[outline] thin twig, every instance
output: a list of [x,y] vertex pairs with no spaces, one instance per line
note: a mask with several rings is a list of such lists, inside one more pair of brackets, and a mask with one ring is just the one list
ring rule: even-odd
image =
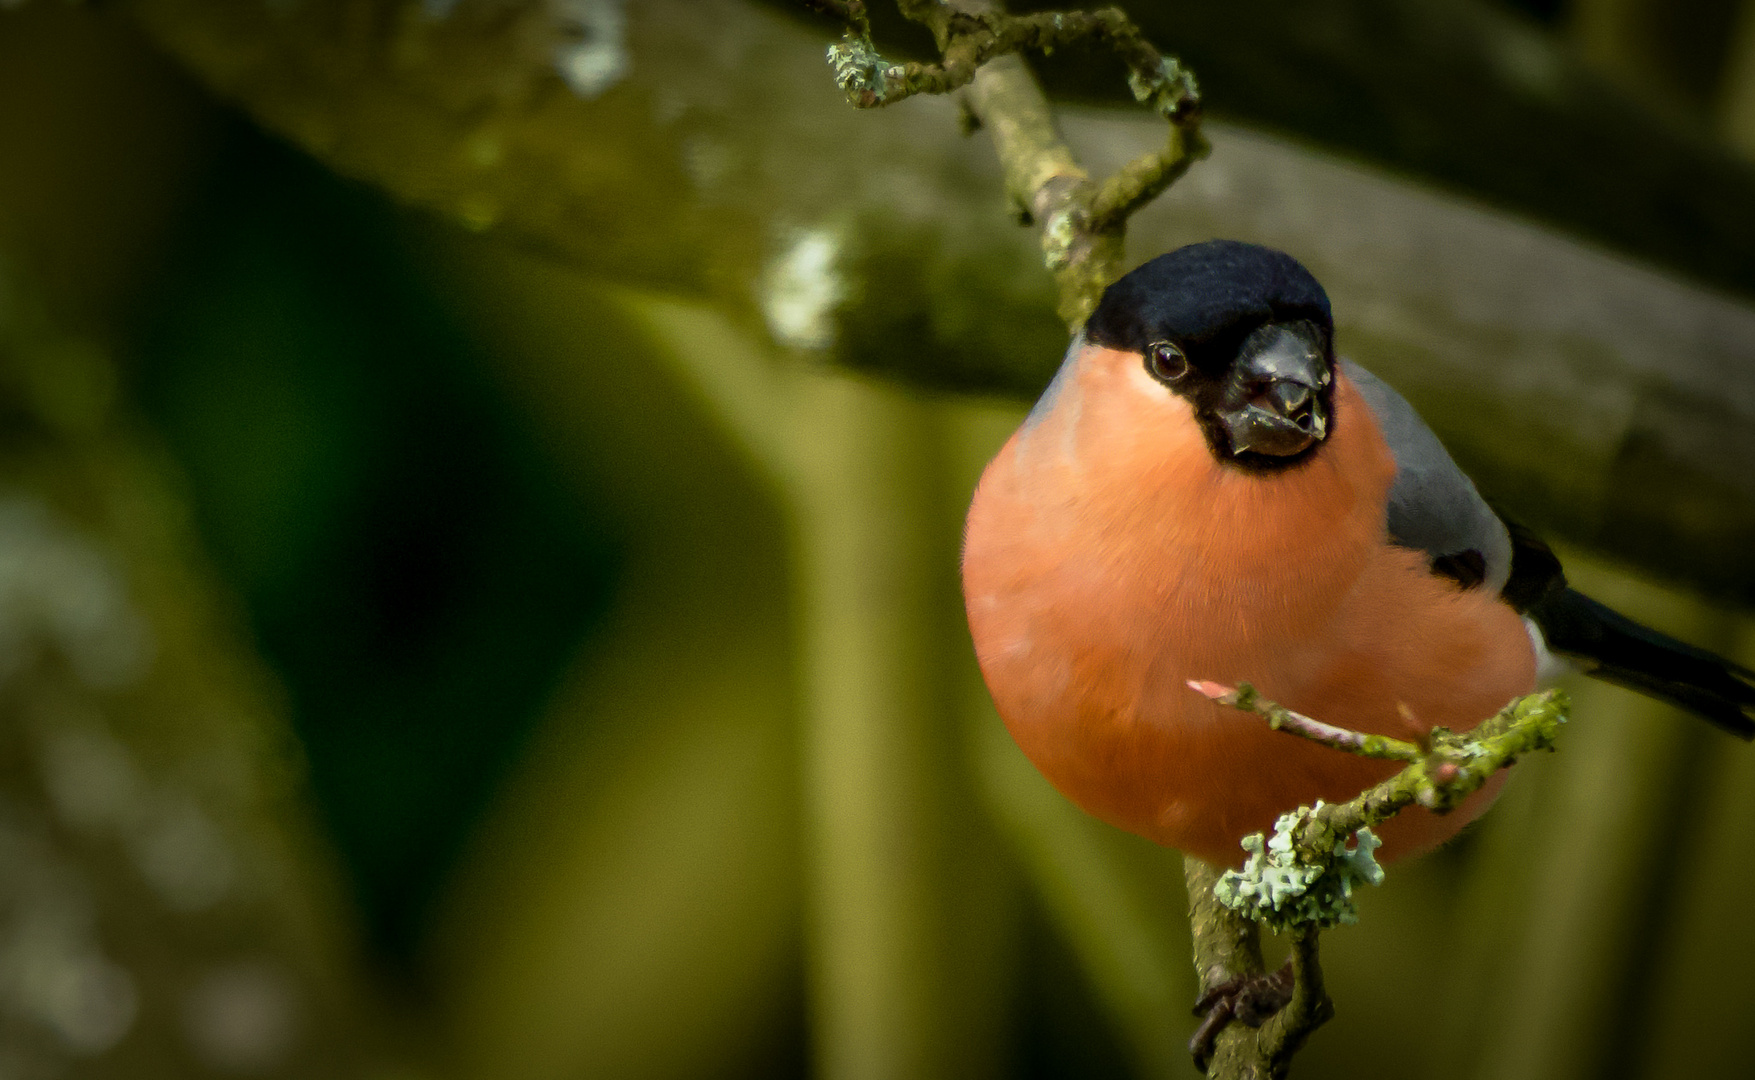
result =
[[1210,146],[1196,124],[1172,124],[1165,146],[1159,150],[1136,158],[1105,180],[1092,202],[1091,215],[1092,228],[1101,231],[1117,227],[1135,212],[1149,203],[1187,172],[1192,165],[1210,152]]
[[1345,803],[1319,806],[1302,814],[1307,820],[1293,840],[1312,849],[1382,822],[1413,803],[1440,813],[1447,812],[1524,754],[1539,749],[1552,749],[1560,725],[1566,721],[1570,706],[1564,691],[1555,689],[1519,697],[1472,731],[1460,734],[1436,727],[1428,736],[1429,747],[1424,753],[1410,743],[1333,726],[1306,717],[1263,698],[1246,684],[1234,691],[1215,683],[1190,681],[1190,687],[1208,697],[1267,719],[1271,726],[1360,756],[1409,760],[1408,767]]
[[[932,31],[941,53],[938,63],[892,63],[879,55],[861,24],[828,50],[837,82],[854,106],[879,108],[921,93],[945,93],[969,87],[968,110],[992,135],[1020,218],[1040,225],[1045,266],[1055,274],[1061,298],[1057,310],[1072,330],[1083,323],[1123,266],[1123,233],[1128,217],[1156,197],[1208,151],[1199,129],[1201,101],[1194,75],[1155,48],[1121,9],[1010,15],[983,0],[897,0],[902,14]],[[1056,130],[1045,97],[1015,54],[1028,50],[1046,52],[1085,40],[1106,46],[1124,62],[1133,94],[1165,117],[1171,127],[1163,147],[1138,158],[1098,185],[1077,163]]]
[[970,11],[932,0],[903,1],[899,6],[906,17],[931,29],[941,49],[941,62],[883,65],[884,86],[874,88],[873,96],[853,101],[862,108],[889,105],[920,93],[942,94],[967,86],[980,66],[997,57],[1028,50],[1046,52],[1088,40],[1111,48],[1129,69],[1129,84],[1138,99],[1151,102],[1163,115],[1179,123],[1196,119],[1201,105],[1194,77],[1150,44],[1132,21],[1120,8],[1013,15],[991,10]]
[[1188,687],[1219,704],[1253,713],[1267,721],[1271,729],[1287,731],[1312,741],[1359,756],[1412,762],[1420,760],[1424,755],[1420,747],[1412,743],[1384,736],[1359,732],[1324,723],[1281,706],[1260,696],[1248,682],[1234,689],[1212,681],[1188,680]]
[[1326,829],[1338,835],[1379,824],[1412,803],[1443,814],[1479,789],[1499,770],[1509,766],[1527,752],[1552,749],[1560,727],[1567,719],[1571,704],[1563,690],[1554,689],[1518,698],[1470,733],[1459,734],[1436,728],[1430,736],[1431,751],[1419,761],[1346,803],[1322,808],[1312,817],[1311,830]]

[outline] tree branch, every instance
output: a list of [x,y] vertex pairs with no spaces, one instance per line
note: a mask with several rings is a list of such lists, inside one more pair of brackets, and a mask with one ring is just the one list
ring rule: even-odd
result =
[[1158,151],[1142,155],[1105,180],[1093,200],[1091,212],[1092,228],[1101,231],[1116,228],[1130,216],[1154,199],[1178,179],[1198,160],[1210,153],[1210,146],[1194,125],[1172,124],[1165,146]]
[[[1242,847],[1251,854],[1242,870],[1227,871],[1215,887],[1219,901],[1277,929],[1323,928],[1354,921],[1353,888],[1360,880],[1375,885],[1383,875],[1372,854],[1379,843],[1369,830],[1415,803],[1437,813],[1448,812],[1521,755],[1539,749],[1551,749],[1570,708],[1563,690],[1550,690],[1517,699],[1468,734],[1456,734],[1440,728],[1429,733],[1429,749],[1400,772],[1345,803],[1300,807],[1279,817],[1271,837],[1259,833],[1243,838]],[[1331,727],[1290,712],[1244,688],[1214,698],[1235,697],[1242,708],[1264,717],[1281,730],[1365,756],[1387,757],[1378,737]],[[1204,683],[1196,689],[1211,698],[1219,687]]]
[[[847,86],[850,102],[861,108],[883,107],[919,93],[944,94],[970,84],[980,66],[996,58],[1028,50],[1046,53],[1067,45],[1089,40],[1111,48],[1129,68],[1129,85],[1138,100],[1147,101],[1172,120],[1192,120],[1199,112],[1199,94],[1192,75],[1149,43],[1121,8],[1108,8],[1093,12],[1077,11],[1012,15],[993,10],[969,10],[936,0],[900,0],[902,14],[932,31],[943,54],[940,63],[887,64],[871,45],[862,3],[845,11],[851,25],[844,41],[829,48],[838,72],[857,73],[856,89]],[[807,0],[819,8],[827,0]]]
[[[1183,857],[1194,963],[1202,1001],[1226,983],[1259,977],[1263,971],[1259,924],[1220,902],[1214,892],[1222,871],[1194,856]],[[1242,1068],[1257,1055],[1257,1033],[1240,1025],[1227,1025],[1228,1015],[1208,1015],[1189,1042],[1198,1067],[1205,1065],[1208,1075],[1218,1077],[1247,1075]],[[1211,1046],[1210,1057],[1202,1061],[1206,1046]]]
[[1379,884],[1383,875],[1372,854],[1379,843],[1370,829],[1414,803],[1443,814],[1525,753],[1551,748],[1569,707],[1563,691],[1551,690],[1517,699],[1468,734],[1434,729],[1424,750],[1410,743],[1328,725],[1269,701],[1245,684],[1234,690],[1213,682],[1189,681],[1190,688],[1217,702],[1263,717],[1273,728],[1360,756],[1408,761],[1407,768],[1344,804],[1305,806],[1281,816],[1271,837],[1253,833],[1241,842],[1249,857],[1242,870],[1218,872],[1194,859],[1187,859],[1192,933],[1203,991],[1260,974],[1259,940],[1248,936],[1258,924],[1293,932],[1292,989],[1290,1001],[1256,1032],[1232,1024],[1215,1034],[1213,1027],[1225,1024],[1229,1014],[1214,1010],[1190,1046],[1213,1045],[1209,1075],[1217,1077],[1282,1077],[1307,1036],[1331,1017],[1334,1009],[1324,990],[1317,941],[1322,929],[1356,920],[1353,892],[1359,883]]
[[[827,53],[838,84],[857,108],[881,107],[920,93],[943,94],[970,85],[969,109],[990,132],[1007,178],[1007,188],[1024,221],[1040,224],[1044,264],[1055,275],[1059,291],[1058,314],[1071,330],[1082,324],[1122,266],[1125,221],[1187,171],[1209,148],[1199,129],[1201,103],[1196,79],[1178,61],[1159,52],[1121,9],[1010,15],[985,5],[978,11],[937,0],[897,0],[903,15],[931,30],[941,51],[941,62],[892,64],[876,53],[864,23],[855,23]],[[1128,83],[1136,99],[1151,104],[1171,125],[1164,146],[1140,157],[1097,185],[1079,165],[1057,131],[1045,96],[1016,54],[1026,50],[1045,51],[1088,40],[1111,48],[1128,68]]]

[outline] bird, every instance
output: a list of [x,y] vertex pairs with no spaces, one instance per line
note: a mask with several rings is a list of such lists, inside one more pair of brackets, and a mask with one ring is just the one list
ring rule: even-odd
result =
[[[1744,739],[1755,737],[1755,673],[1630,620],[1568,586],[1559,558],[1534,533],[1495,511],[1404,397],[1358,364],[1337,355],[1331,301],[1314,276],[1290,254],[1241,241],[1208,240],[1148,260],[1108,286],[1034,408],[981,474],[966,521],[961,566],[966,613],[977,660],[997,710],[1021,750],[1062,794],[1102,820],[1222,867],[1242,862],[1240,841],[1296,807],[1347,800],[1399,768],[1290,737],[1188,689],[1188,682],[1251,683],[1264,697],[1333,725],[1418,742],[1436,726],[1464,732],[1568,666],[1681,707]],[[1447,815],[1412,807],[1378,829],[1382,861],[1415,856],[1445,842],[1488,808],[1504,773]]]

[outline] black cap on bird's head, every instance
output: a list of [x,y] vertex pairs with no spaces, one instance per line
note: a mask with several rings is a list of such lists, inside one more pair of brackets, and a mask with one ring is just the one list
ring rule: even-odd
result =
[[1093,344],[1140,354],[1149,373],[1190,402],[1216,454],[1246,467],[1270,469],[1300,462],[1329,435],[1333,415],[1332,315],[1326,293],[1312,275],[1291,256],[1263,246],[1216,239],[1182,248],[1145,263],[1109,286],[1085,328],[1086,339]]

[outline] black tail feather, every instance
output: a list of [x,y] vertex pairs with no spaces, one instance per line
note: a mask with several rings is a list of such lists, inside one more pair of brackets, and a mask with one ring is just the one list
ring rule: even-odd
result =
[[1541,628],[1550,651],[1580,661],[1590,675],[1646,694],[1690,711],[1728,732],[1747,740],[1755,739],[1755,672],[1644,626],[1569,588],[1554,588],[1524,611]]

